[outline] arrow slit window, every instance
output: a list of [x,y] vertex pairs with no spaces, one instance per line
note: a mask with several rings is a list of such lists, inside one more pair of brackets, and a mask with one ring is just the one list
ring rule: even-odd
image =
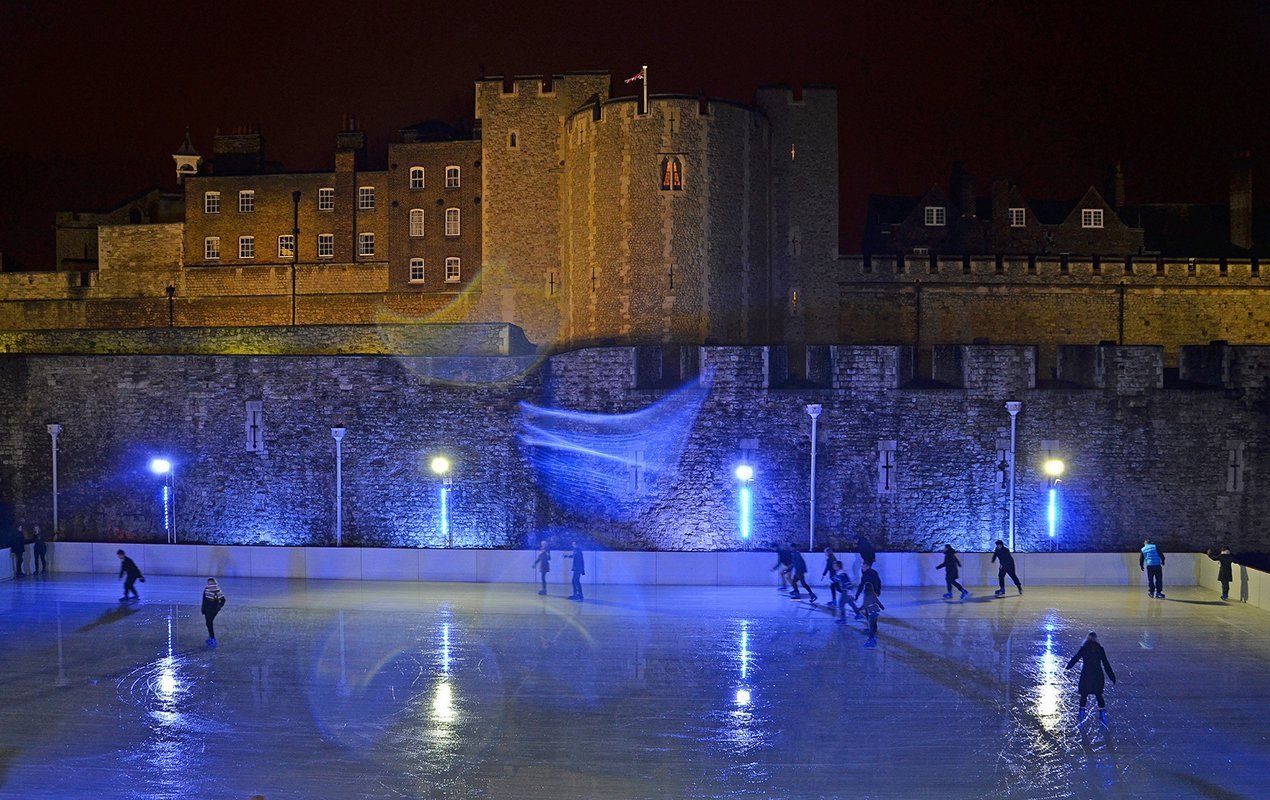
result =
[[263,433],[264,435],[262,401],[245,401],[245,435],[246,451],[251,452],[264,453]]
[[680,158],[676,156],[668,156],[663,159],[661,169],[661,191],[681,191],[683,187],[683,179],[682,164]]
[[893,440],[882,440],[878,442],[877,481],[878,494],[893,494],[896,490],[896,450],[897,442]]

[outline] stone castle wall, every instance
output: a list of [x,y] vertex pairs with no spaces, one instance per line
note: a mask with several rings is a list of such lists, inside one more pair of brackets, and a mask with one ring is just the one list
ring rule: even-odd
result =
[[[1224,539],[1236,549],[1264,549],[1270,502],[1266,390],[1270,347],[1183,348],[1179,383],[1165,380],[1159,347],[1069,347],[1061,350],[1062,388],[1037,388],[1035,347],[1002,345],[937,347],[931,356],[938,386],[911,385],[913,351],[906,347],[833,346],[809,349],[810,380],[790,381],[782,347],[702,347],[677,362],[710,377],[708,393],[660,387],[656,371],[672,361],[664,348],[591,348],[557,355],[540,364],[534,356],[119,355],[121,344],[79,345],[99,355],[34,355],[31,342],[0,358],[0,487],[25,522],[49,524],[50,421],[63,424],[59,459],[63,531],[77,537],[162,539],[159,483],[145,468],[149,458],[163,454],[178,463],[178,527],[182,539],[224,543],[326,544],[333,539],[334,446],[328,428],[344,426],[345,542],[366,545],[439,546],[439,485],[425,467],[430,456],[444,452],[455,464],[450,523],[458,546],[523,546],[545,534],[562,540],[575,535],[603,547],[681,550],[767,547],[780,540],[806,541],[810,444],[806,403],[819,403],[817,544],[864,530],[886,549],[986,548],[1006,531],[1006,491],[1001,482],[999,441],[1008,435],[1007,399],[1024,403],[1018,419],[1018,540],[1020,549],[1124,551],[1149,534],[1169,549],[1202,549]],[[1046,535],[1042,443],[1052,439],[1069,468],[1062,485],[1057,540]],[[739,539],[736,464],[743,460],[754,466],[752,539]],[[263,400],[265,452],[245,451],[244,402]],[[1238,487],[1229,484],[1232,449],[1244,460]],[[880,488],[882,451],[889,449],[891,489]],[[549,436],[529,436],[526,420],[557,426]],[[534,405],[569,411],[543,416]]]

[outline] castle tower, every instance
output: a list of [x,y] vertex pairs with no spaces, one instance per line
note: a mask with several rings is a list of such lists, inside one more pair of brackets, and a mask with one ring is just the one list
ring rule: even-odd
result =
[[482,274],[478,285],[477,319],[509,321],[523,327],[531,341],[546,346],[562,338],[568,301],[561,232],[561,191],[564,171],[566,118],[591,98],[608,99],[610,80],[608,72],[578,72],[552,76],[482,77],[475,84],[475,115],[482,132]]
[[176,175],[178,185],[183,185],[185,177],[197,174],[202,164],[202,158],[192,144],[188,127],[186,129],[183,143],[173,157],[175,163]]
[[808,85],[798,99],[788,86],[760,87],[754,101],[769,119],[771,130],[771,224],[773,341],[833,342],[836,332],[838,233],[838,161],[837,90],[833,87]]

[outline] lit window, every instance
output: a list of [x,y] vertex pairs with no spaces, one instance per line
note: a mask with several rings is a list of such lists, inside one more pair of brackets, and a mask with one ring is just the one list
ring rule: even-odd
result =
[[461,229],[461,211],[457,208],[448,208],[445,212],[445,236],[459,236]]
[[461,172],[460,167],[456,166],[447,166],[445,173],[445,188],[450,189],[460,188],[461,182],[460,178]]
[[450,257],[445,259],[445,282],[449,283],[461,281],[461,262],[460,258],[454,257]]
[[1010,227],[1026,227],[1026,212],[1025,208],[1010,208],[1009,213]]
[[318,192],[317,207],[318,211],[328,212],[334,210],[334,188],[319,188]]
[[420,283],[425,281],[425,261],[421,258],[411,258],[409,264],[409,282],[414,283]]
[[294,235],[288,234],[278,236],[278,258],[292,258],[295,254],[295,244]]
[[409,235],[412,237],[420,237],[424,236],[425,226],[425,213],[423,209],[411,209],[409,216]]
[[1081,218],[1081,228],[1104,228],[1104,217],[1102,209],[1082,209]]
[[683,189],[682,163],[678,157],[671,156],[663,159],[661,170],[661,190],[666,191],[679,191]]
[[255,192],[252,190],[243,190],[239,192],[238,201],[238,211],[241,213],[251,213],[255,211]]
[[358,210],[375,210],[375,191],[374,187],[368,186],[364,186],[358,188]]
[[319,234],[317,240],[317,256],[320,258],[331,258],[334,254],[334,234]]
[[358,238],[358,256],[373,256],[375,253],[374,233],[359,233]]
[[220,192],[205,192],[204,199],[204,212],[208,214],[216,214],[220,212]]
[[254,237],[250,236],[243,236],[239,238],[239,259],[254,259],[255,253]]
[[946,225],[946,208],[942,206],[926,206],[924,212],[924,223],[928,226],[942,226]]
[[205,240],[205,260],[220,260],[220,237],[207,237]]

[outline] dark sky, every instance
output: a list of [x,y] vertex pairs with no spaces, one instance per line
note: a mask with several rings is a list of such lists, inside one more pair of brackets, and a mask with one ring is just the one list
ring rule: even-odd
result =
[[155,183],[172,184],[172,154],[187,124],[205,155],[215,128],[259,121],[271,156],[290,169],[331,168],[334,133],[345,110],[358,114],[374,148],[382,148],[398,127],[431,117],[466,121],[472,110],[472,80],[477,74],[536,73],[605,67],[619,80],[648,62],[653,92],[697,92],[748,101],[758,83],[831,83],[839,86],[843,250],[857,247],[868,193],[921,193],[959,158],[981,179],[1012,175],[1031,196],[1069,196],[1102,182],[1106,165],[1120,158],[1127,165],[1129,201],[1226,201],[1229,153],[1236,147],[1252,148],[1259,164],[1255,187],[1263,187],[1270,129],[1270,4],[1207,2],[1033,2],[659,2],[370,2],[62,3],[0,1],[0,250],[34,267],[51,267],[53,211],[106,206]]

